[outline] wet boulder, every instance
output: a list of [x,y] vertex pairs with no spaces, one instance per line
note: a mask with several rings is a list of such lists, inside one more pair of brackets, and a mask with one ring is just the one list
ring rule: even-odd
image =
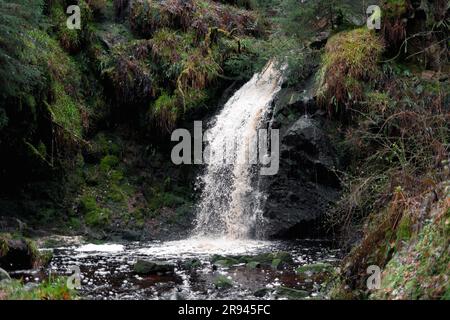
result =
[[[330,205],[338,199],[340,192],[340,182],[335,172],[339,162],[334,148],[324,127],[324,120],[319,110],[318,111],[297,116],[285,117],[280,121],[281,110],[277,117],[275,113],[273,123],[277,123],[280,128],[280,155],[279,170],[277,174],[272,176],[261,176],[260,180],[267,197],[264,207],[263,212],[266,221],[265,226],[265,234],[272,238],[293,238],[322,237],[327,232],[322,228],[325,214]],[[309,111],[314,110],[315,98],[300,100],[299,104]]]
[[9,235],[0,235],[0,268],[7,270],[12,270],[31,269],[38,264],[39,257],[39,253],[36,247],[32,241],[28,239],[22,238],[14,238]]
[[134,265],[133,269],[135,273],[141,275],[164,274],[170,274],[174,273],[175,266],[172,264],[167,262],[153,261],[138,260]]
[[298,300],[303,299],[309,296],[309,294],[307,291],[295,289],[294,288],[282,287],[278,287],[276,290],[276,295],[279,297],[284,297],[293,300]]
[[317,263],[313,264],[310,264],[302,266],[296,269],[297,274],[308,274],[321,273],[330,272],[333,270],[333,266],[331,264],[325,263]]
[[202,266],[202,262],[198,259],[197,258],[194,258],[190,259],[186,260],[188,261],[182,262],[180,263],[183,269],[190,270],[192,270],[191,271],[199,268]]

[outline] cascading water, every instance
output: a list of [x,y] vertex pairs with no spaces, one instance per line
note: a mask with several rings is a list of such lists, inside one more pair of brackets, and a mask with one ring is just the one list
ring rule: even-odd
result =
[[263,197],[257,188],[253,186],[252,179],[255,167],[254,162],[250,161],[254,154],[255,140],[258,136],[258,129],[277,92],[281,89],[282,79],[282,68],[277,68],[275,61],[270,61],[261,72],[257,74],[234,94],[225,105],[223,109],[214,120],[214,123],[205,136],[205,141],[209,150],[209,161],[204,173],[200,178],[204,186],[198,207],[195,232],[195,236],[222,237],[230,239],[245,239],[249,237],[259,218],[260,214],[259,205]]

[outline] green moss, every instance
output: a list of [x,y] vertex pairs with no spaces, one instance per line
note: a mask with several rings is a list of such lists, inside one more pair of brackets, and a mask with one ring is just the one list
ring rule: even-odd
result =
[[55,101],[48,107],[51,111],[53,119],[55,122],[76,136],[81,137],[83,128],[82,127],[82,123],[80,109],[79,105],[71,96],[67,94],[61,82],[55,82],[53,89],[55,96]]
[[246,263],[246,267],[250,269],[254,269],[262,267],[260,266],[262,265],[258,262],[256,261],[253,261]]
[[110,214],[110,210],[108,209],[98,209],[100,210],[92,211],[88,212],[85,216],[85,220],[87,225],[95,227],[99,227],[103,226],[108,225],[109,221]]
[[86,224],[93,227],[98,227],[106,225],[109,223],[110,214],[110,210],[105,208],[100,208],[97,203],[94,197],[90,196],[84,196],[81,200],[81,209],[84,215]]
[[178,98],[174,95],[170,96],[165,92],[163,92],[154,103],[150,111],[153,117],[155,117],[159,123],[159,127],[168,129],[168,130],[174,126],[178,117],[180,111],[179,109],[180,103]]
[[51,94],[48,100],[48,105],[52,116],[52,120],[62,127],[66,131],[76,136],[80,137],[82,133],[82,128],[81,113],[83,109],[82,104],[78,96],[78,92],[81,87],[81,75],[78,67],[70,56],[62,50],[57,41],[52,38],[43,31],[36,29],[29,32],[29,40],[27,43],[27,52],[30,51],[30,56],[36,52],[40,53],[35,59],[34,63],[45,66],[45,72],[48,73],[50,80],[50,86]]
[[326,46],[326,51],[322,59],[322,66],[318,75],[318,95],[322,103],[326,105],[330,104],[334,106],[357,102],[362,100],[365,82],[377,79],[380,73],[377,64],[379,58],[383,50],[383,44],[377,35],[373,32],[365,28],[361,28],[355,30],[339,33],[330,38]]
[[113,183],[117,183],[123,180],[124,179],[124,175],[122,171],[120,170],[112,170],[109,172],[109,176],[110,178]]
[[101,160],[100,165],[100,169],[104,172],[108,172],[119,164],[119,160],[117,156],[111,155],[107,155]]
[[70,219],[69,217],[68,225],[71,229],[76,230],[80,230],[81,228],[81,222],[79,218],[77,217],[71,217]]
[[439,221],[431,221],[418,233],[417,238],[414,243],[397,252],[393,258],[388,262],[383,273],[382,284],[382,289],[372,295],[376,298],[428,299],[440,299],[444,298],[450,285],[450,281],[447,276],[450,262],[450,257],[447,252],[449,245],[449,238],[446,232],[446,218]]
[[218,275],[214,280],[214,285],[219,289],[227,289],[232,287],[233,285],[233,281],[227,277],[223,275]]
[[271,262],[271,267],[274,269],[278,269],[282,262],[281,259],[273,259],[272,264]]
[[170,207],[172,208],[181,205],[185,203],[185,199],[181,197],[171,193],[165,192],[160,192],[155,194],[153,198],[149,201],[149,209],[153,210],[157,210],[163,207]]
[[305,273],[311,272],[312,273],[325,272],[329,272],[331,271],[333,267],[329,264],[325,263],[314,263],[316,264],[311,264],[302,266],[296,269],[296,272],[300,274]]
[[113,184],[109,189],[108,191],[107,198],[112,201],[117,203],[121,203],[125,201],[126,197],[126,196],[123,190],[117,185]]
[[411,220],[410,216],[406,214],[402,218],[397,228],[397,231],[396,236],[397,240],[401,240],[405,241],[410,239],[411,237]]

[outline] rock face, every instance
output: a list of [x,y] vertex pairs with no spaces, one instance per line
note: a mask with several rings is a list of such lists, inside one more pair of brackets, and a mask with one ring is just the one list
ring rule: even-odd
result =
[[[338,164],[337,156],[328,136],[322,128],[323,119],[319,111],[313,112],[315,108],[315,99],[309,95],[307,90],[302,94],[293,93],[291,89],[285,89],[281,94],[274,108],[271,127],[280,129],[280,166],[278,174],[274,176],[262,176],[261,180],[267,196],[262,215],[266,218],[265,227],[265,235],[274,238],[293,238],[318,237],[324,235],[323,220],[326,211],[330,203],[336,201],[339,195],[339,181],[334,171]],[[292,97],[287,100],[286,95]]]

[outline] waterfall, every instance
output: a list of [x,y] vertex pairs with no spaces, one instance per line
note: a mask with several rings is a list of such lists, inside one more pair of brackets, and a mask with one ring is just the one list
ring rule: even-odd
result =
[[204,140],[209,150],[209,156],[208,163],[203,174],[199,178],[203,186],[202,192],[197,210],[196,227],[193,233],[198,236],[216,237],[222,237],[230,239],[245,239],[250,237],[256,225],[261,218],[260,206],[263,196],[254,182],[256,162],[254,158],[258,129],[276,94],[281,89],[282,79],[282,70],[279,69],[274,61],[270,61],[261,72],[256,74],[230,98],[221,111],[213,120],[211,125],[205,136]]

